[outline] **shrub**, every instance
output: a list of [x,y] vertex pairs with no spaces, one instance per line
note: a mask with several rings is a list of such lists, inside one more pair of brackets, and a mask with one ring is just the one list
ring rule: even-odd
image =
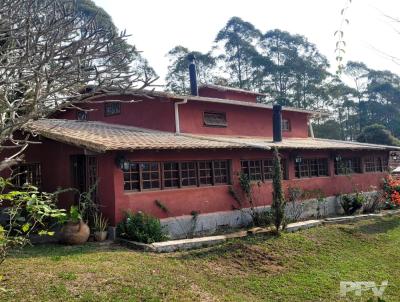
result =
[[126,212],[124,218],[117,226],[117,236],[127,239],[140,242],[147,243],[151,243],[165,240],[166,236],[161,225],[160,220],[150,215],[140,212],[134,213]]
[[400,206],[400,180],[396,179],[395,179],[391,176],[389,176],[384,179],[383,184],[384,197],[386,202],[386,208],[394,208]]
[[260,211],[254,211],[252,214],[253,225],[259,227],[267,227],[271,226],[273,222],[273,218],[272,213],[269,209],[264,209]]
[[365,202],[365,197],[361,193],[357,193],[353,195],[342,195],[341,198],[341,202],[340,202],[345,214],[348,215],[352,215],[358,210],[362,207]]
[[362,209],[362,213],[366,214],[379,212],[379,211],[385,207],[385,200],[383,196],[382,192],[376,192],[378,193],[372,195],[365,198]]

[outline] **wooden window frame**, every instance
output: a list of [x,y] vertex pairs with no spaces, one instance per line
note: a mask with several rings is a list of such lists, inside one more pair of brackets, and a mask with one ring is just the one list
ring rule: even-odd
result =
[[[86,111],[81,110],[77,110],[76,113],[76,119],[79,121],[87,121],[88,119],[88,112]],[[83,114],[84,118],[85,119],[80,118],[80,114]]]
[[[272,163],[272,168],[273,170],[273,158],[265,158],[263,159],[259,159],[241,160],[241,171],[247,175],[248,175],[250,181],[260,181],[264,182],[268,181],[272,181],[273,178],[267,177],[266,175],[270,173],[273,173],[273,171],[269,171],[269,173],[266,172],[266,167],[271,167],[271,166],[266,164],[267,161]],[[260,174],[260,179],[252,179],[250,171],[250,163],[251,161],[258,162],[260,162],[261,171]],[[283,180],[288,180],[287,161],[285,158],[281,158],[281,164],[282,176]],[[244,163],[248,163],[246,167],[243,166]]]
[[[295,163],[295,179],[309,178],[324,177],[328,177],[330,176],[329,169],[329,158],[325,158],[321,157],[323,158],[304,158],[300,161],[301,162]],[[307,172],[306,175],[303,175],[304,172]]]
[[[111,102],[109,101],[104,103],[104,116],[107,117],[111,116],[120,115],[122,110],[120,102]],[[114,106],[118,107],[118,108],[117,112],[109,113],[107,111],[107,107],[109,106]]]
[[[26,163],[22,163],[17,165],[13,167],[13,174],[15,170],[18,170],[16,175],[13,175],[12,182],[15,186],[22,189],[24,184],[21,184],[20,178],[24,172],[25,171],[20,171],[21,167],[25,167],[29,168],[34,167],[36,180],[28,184],[34,186],[40,189],[42,185],[42,170],[41,163],[39,162],[28,162]],[[31,173],[28,169],[24,170],[28,173]],[[33,179],[33,175],[32,173],[32,177]]]
[[[204,111],[203,114],[203,125],[207,127],[225,128],[229,125],[228,124],[226,112],[208,111]],[[223,116],[224,124],[211,123],[207,121],[206,116],[207,114],[214,115],[219,115]]]
[[[290,119],[283,118],[282,121],[282,131],[285,132],[290,132],[291,130],[291,123]],[[285,123],[287,124],[287,128],[284,128]]]
[[[129,180],[125,180],[126,178],[125,173],[132,174],[131,169],[128,171],[123,171],[123,184],[124,192],[140,192],[147,191],[166,190],[184,188],[205,187],[210,186],[227,185],[231,184],[231,160],[204,160],[200,161],[167,161],[159,162],[155,161],[153,162],[131,162],[130,165],[138,165],[138,172],[134,172],[138,174],[138,180],[133,182],[130,174],[129,176]],[[144,188],[143,183],[143,164],[158,164],[158,180],[160,185],[158,187]],[[165,182],[171,178],[165,178],[165,163],[178,164],[178,170],[170,170],[173,171],[178,171],[178,186],[166,186]],[[184,185],[182,175],[183,170],[182,166],[184,163],[193,164],[194,166],[196,184]],[[201,182],[200,171],[199,167],[201,162],[211,162],[211,184],[205,184]],[[226,171],[225,175],[216,175],[215,164],[217,162],[225,162],[225,168],[218,168],[220,172],[225,170]],[[224,183],[216,181],[216,177],[226,177],[226,182]],[[136,189],[132,189],[132,183],[139,183]],[[126,189],[126,183],[129,183],[129,189]],[[193,180],[193,177],[189,178]]]
[[[338,161],[335,161],[335,175],[344,175],[357,174],[361,174],[363,173],[363,169],[362,158],[360,157],[345,157]],[[349,169],[349,171],[349,173],[344,173],[342,170],[344,169]],[[358,169],[354,169],[355,164],[355,160],[358,165]],[[345,167],[341,166],[340,168],[339,163],[345,163]],[[351,167],[349,168],[349,164],[349,162]]]
[[372,173],[387,172],[388,170],[388,160],[385,161],[385,158],[382,156],[367,156],[363,158],[363,164],[364,172],[367,173]]

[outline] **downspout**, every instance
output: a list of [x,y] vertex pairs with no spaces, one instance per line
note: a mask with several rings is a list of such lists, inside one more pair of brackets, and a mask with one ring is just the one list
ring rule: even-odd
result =
[[175,134],[179,134],[180,132],[180,125],[179,112],[179,108],[178,106],[182,104],[186,104],[188,100],[187,98],[186,98],[179,102],[175,102],[174,104],[175,122]]
[[311,138],[315,138],[314,133],[314,132],[311,120],[310,119],[308,120],[309,130]]

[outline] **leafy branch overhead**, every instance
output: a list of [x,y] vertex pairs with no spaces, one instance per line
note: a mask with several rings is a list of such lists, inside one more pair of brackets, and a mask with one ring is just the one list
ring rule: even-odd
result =
[[[43,117],[70,106],[95,93],[100,89],[105,92],[115,89],[125,90],[130,89],[141,91],[145,87],[153,83],[156,77],[154,70],[148,66],[147,62],[134,47],[128,44],[126,40],[128,36],[125,32],[118,32],[108,14],[99,8],[90,0],[5,0],[0,3],[0,80],[0,137],[2,150],[7,140],[17,147],[27,146],[27,137],[17,138],[13,136],[14,132],[29,121]],[[89,85],[92,89],[83,89]]]

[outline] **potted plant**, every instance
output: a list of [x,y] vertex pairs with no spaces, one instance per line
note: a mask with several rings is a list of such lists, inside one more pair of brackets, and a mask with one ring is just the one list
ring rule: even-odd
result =
[[88,239],[90,235],[90,229],[88,225],[83,221],[82,216],[77,206],[71,206],[67,220],[66,224],[63,227],[61,231],[63,241],[68,244],[75,245],[79,245],[85,243]]
[[95,213],[93,217],[93,221],[95,230],[94,235],[96,241],[102,241],[106,240],[107,236],[108,220],[101,214],[103,213]]

